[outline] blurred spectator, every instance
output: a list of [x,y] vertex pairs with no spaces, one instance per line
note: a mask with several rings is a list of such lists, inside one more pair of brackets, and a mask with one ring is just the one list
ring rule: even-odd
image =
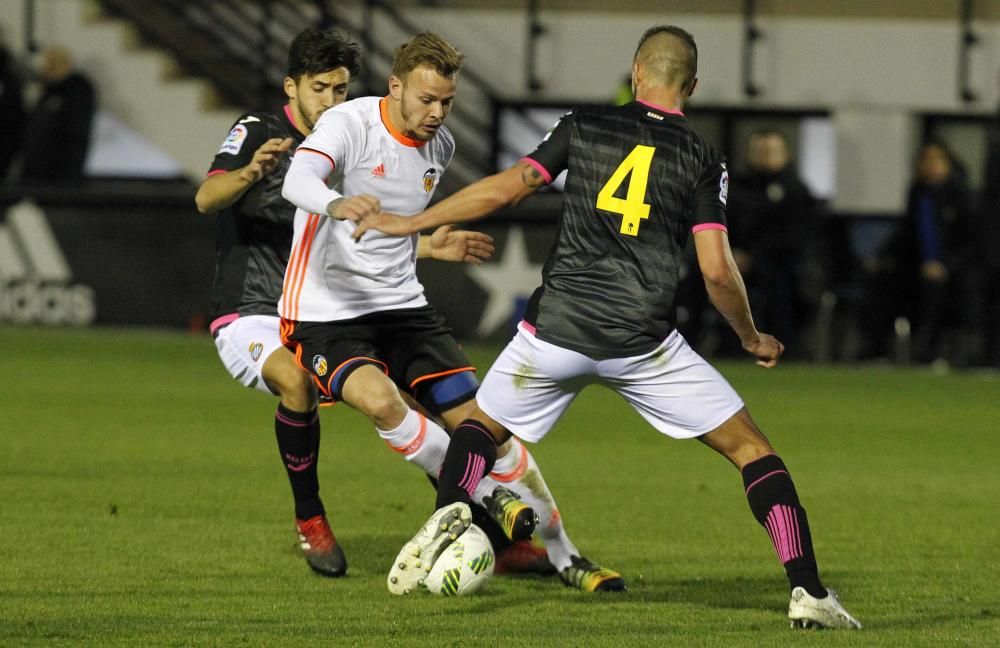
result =
[[75,70],[70,54],[62,48],[52,47],[43,53],[40,75],[44,85],[44,90],[37,104],[32,108],[24,143],[21,176],[25,180],[48,181],[72,180],[81,177],[90,142],[91,128],[95,111],[95,93],[92,83],[81,73]]
[[22,134],[25,129],[24,121],[25,117],[23,101],[22,80],[13,57],[9,53],[7,49],[0,43],[0,135],[0,181],[7,177],[10,165],[20,146]]
[[984,364],[1000,368],[1000,252],[1000,170],[1000,114],[990,133],[985,181],[982,199],[981,224],[977,238],[980,244],[979,257],[982,261],[982,279],[979,297],[983,303],[981,325],[984,339],[983,352],[979,359]]
[[908,316],[913,332],[913,352],[917,361],[926,362],[938,359],[958,360],[956,344],[946,348],[946,332],[962,328],[970,331],[979,317],[976,312],[982,305],[975,296],[977,266],[975,216],[963,169],[949,149],[942,142],[930,141],[921,146],[916,165],[916,177],[909,191],[906,212],[895,233],[887,243],[875,267],[875,275],[864,316],[866,337],[872,345],[861,356],[877,355],[883,350],[890,322],[897,315]]
[[730,234],[734,258],[743,275],[754,311],[754,318],[761,330],[772,334],[785,343],[789,354],[803,353],[798,339],[802,325],[806,319],[806,294],[820,290],[808,290],[806,266],[815,259],[816,238],[819,231],[816,202],[805,185],[800,179],[790,157],[786,138],[777,131],[765,130],[752,134],[748,143],[748,171],[734,178],[729,203]]

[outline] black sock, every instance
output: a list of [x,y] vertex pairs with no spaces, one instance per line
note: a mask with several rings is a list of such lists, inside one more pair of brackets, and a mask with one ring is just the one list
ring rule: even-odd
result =
[[320,435],[320,427],[317,409],[304,413],[292,411],[279,403],[275,416],[275,429],[277,442],[282,461],[289,479],[295,503],[296,519],[305,520],[325,512],[319,496],[318,469],[317,471]]
[[440,472],[436,508],[459,502],[470,503],[472,494],[481,480],[492,468],[496,460],[497,444],[493,437],[481,423],[472,419],[467,419],[458,425],[452,433],[443,466]]
[[744,466],[742,473],[745,490],[750,507],[758,522],[766,529],[778,556],[784,566],[792,588],[802,586],[811,595],[819,599],[828,594],[820,582],[805,509],[801,506],[792,480],[782,460],[777,455],[768,455]]
[[[481,504],[471,503],[470,506],[472,517],[472,522],[484,532],[489,540],[495,552],[498,553],[513,544],[496,521]],[[426,476],[436,490],[438,486],[438,481],[429,475]]]

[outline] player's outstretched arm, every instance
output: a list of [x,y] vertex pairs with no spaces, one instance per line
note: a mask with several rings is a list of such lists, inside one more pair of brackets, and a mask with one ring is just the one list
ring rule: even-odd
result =
[[415,216],[408,218],[385,212],[366,217],[355,232],[355,240],[359,239],[367,229],[376,229],[387,234],[401,236],[445,225],[473,221],[484,217],[503,207],[515,204],[546,184],[545,179],[533,166],[525,162],[519,162],[510,168],[477,181]]
[[252,159],[247,165],[232,172],[216,174],[204,179],[195,196],[196,207],[200,213],[212,213],[232,205],[253,185],[274,169],[281,157],[291,146],[294,141],[290,138],[271,138],[263,143],[255,152]]
[[494,251],[493,238],[485,233],[463,230],[453,231],[450,226],[442,226],[430,235],[421,235],[418,241],[418,258],[430,258],[447,261],[468,263],[478,265],[491,257]]
[[772,336],[758,331],[753,321],[744,284],[732,255],[728,241],[728,236],[724,231],[712,229],[695,232],[694,237],[697,257],[709,297],[716,309],[722,314],[739,337],[744,349],[756,357],[758,365],[767,368],[775,366],[784,350],[784,345]]

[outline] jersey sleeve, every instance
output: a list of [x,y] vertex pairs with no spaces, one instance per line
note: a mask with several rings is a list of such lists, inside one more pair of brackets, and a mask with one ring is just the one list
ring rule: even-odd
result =
[[568,165],[571,133],[575,119],[574,112],[565,114],[533,152],[525,156],[520,160],[528,163],[541,173],[546,183],[551,183]]
[[262,120],[253,114],[248,113],[241,116],[233,126],[223,142],[212,163],[208,172],[208,176],[232,171],[243,167],[250,163],[256,150],[269,138],[268,128]]
[[721,155],[715,155],[703,171],[695,187],[694,214],[692,232],[696,232],[707,229],[713,229],[728,231],[726,214],[729,185],[729,177],[726,160]]
[[358,141],[364,134],[365,130],[362,125],[345,111],[329,110],[323,114],[312,131],[298,148],[295,155],[318,155],[327,159],[330,165],[330,171],[353,167],[353,159],[363,147],[363,142]]
[[336,168],[342,171],[353,167],[363,148],[364,129],[362,124],[343,111],[329,110],[323,114],[310,134],[297,149],[285,177],[282,190],[283,197],[296,206],[310,213],[326,214],[329,203],[344,196],[326,185],[327,178]]

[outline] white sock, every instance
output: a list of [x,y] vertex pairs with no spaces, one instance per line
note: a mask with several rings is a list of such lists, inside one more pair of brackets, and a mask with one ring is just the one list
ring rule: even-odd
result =
[[514,437],[510,441],[511,448],[509,452],[496,460],[492,472],[480,482],[480,486],[476,492],[476,499],[480,502],[482,496],[489,495],[498,483],[517,493],[525,503],[531,506],[539,517],[539,523],[535,533],[544,542],[550,561],[559,571],[571,564],[570,556],[579,555],[579,551],[572,543],[567,535],[554,499],[546,484],[539,468],[533,457],[525,446]]
[[438,479],[450,438],[446,432],[432,420],[409,408],[402,422],[392,430],[377,429],[380,436],[395,452],[402,454],[407,461],[420,467],[433,478]]

